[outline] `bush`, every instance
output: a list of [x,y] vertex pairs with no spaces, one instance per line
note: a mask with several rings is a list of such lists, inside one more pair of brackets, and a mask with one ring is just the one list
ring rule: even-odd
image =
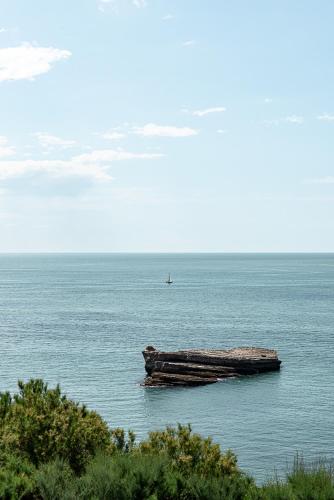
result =
[[287,474],[285,481],[277,479],[266,484],[263,488],[264,498],[270,500],[334,500],[334,474],[331,468],[320,462],[307,468],[304,461],[297,456],[295,460],[293,468],[291,472]]
[[135,449],[135,434],[131,431],[126,432],[121,428],[116,428],[111,431],[111,443],[109,447],[109,451],[111,454],[115,452],[119,452],[128,453]]
[[253,496],[252,493],[257,493],[257,488],[247,477],[242,475],[214,477],[204,477],[198,474],[187,474],[185,475],[178,471],[172,470],[164,477],[163,489],[159,490],[160,495],[156,495],[159,500],[171,500],[175,499],[180,500],[258,500],[259,495]]
[[77,490],[76,479],[72,470],[66,461],[58,458],[55,461],[41,466],[35,475],[36,487],[40,496],[44,500],[74,500],[77,498],[76,491]]
[[78,498],[85,500],[97,499],[114,500],[128,500],[156,498],[162,498],[155,495],[159,489],[159,484],[163,483],[164,479],[166,462],[162,459],[158,459],[148,456],[144,457],[134,456],[130,454],[117,454],[113,456],[99,455],[88,466],[85,474],[81,479],[79,483],[79,493]]
[[213,444],[211,438],[204,438],[197,434],[193,434],[190,425],[185,426],[179,425],[175,428],[167,426],[164,431],[150,432],[149,439],[139,444],[139,451],[143,454],[147,453],[158,455],[166,455],[172,462],[176,470],[186,473],[196,473],[206,477],[218,477],[222,475],[228,475],[239,474],[240,472],[237,466],[237,459],[234,453],[229,450],[225,453],[222,453],[218,444]]
[[35,467],[24,458],[8,453],[1,453],[0,458],[0,499],[26,499],[31,498],[35,490],[36,490],[34,477],[35,471]]
[[80,472],[91,457],[96,453],[97,449],[106,449],[110,444],[110,432],[106,424],[96,412],[87,410],[85,406],[77,404],[61,394],[59,386],[54,389],[49,389],[43,380],[31,380],[26,384],[21,381],[17,384],[20,392],[13,397],[8,393],[0,393],[0,449],[11,451],[26,457],[35,465],[43,464],[57,457],[64,458],[76,472]]
[[247,493],[251,487],[250,481],[242,475],[230,477],[206,478],[198,474],[185,474],[175,469],[171,461],[167,456],[144,454],[121,454],[110,456],[97,456],[88,466],[86,472],[79,482],[77,497],[83,500],[99,499],[104,500],[140,500],[144,499],[157,500],[230,500],[247,499]]

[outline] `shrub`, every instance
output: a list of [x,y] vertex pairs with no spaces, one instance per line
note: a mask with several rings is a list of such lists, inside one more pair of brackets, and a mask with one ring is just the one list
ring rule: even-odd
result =
[[58,458],[50,463],[42,465],[36,473],[35,477],[36,487],[40,497],[44,500],[75,500],[77,497],[77,488],[76,479],[71,468],[70,467],[67,462]]
[[31,498],[36,488],[34,479],[35,467],[25,459],[10,453],[4,453],[0,454],[0,499],[26,499]]
[[304,461],[297,456],[293,465],[292,471],[288,473],[285,480],[278,479],[271,481],[264,486],[262,490],[264,494],[264,498],[270,500],[334,500],[334,477],[333,470],[322,462],[306,467]]
[[[158,491],[157,500],[171,500],[175,499],[180,500],[259,500],[257,489],[253,482],[243,475],[226,476],[216,477],[204,477],[198,474],[182,474],[180,471],[172,470],[164,477],[163,487]],[[250,495],[253,491],[254,495]]]
[[309,467],[305,465],[304,461],[297,456],[294,465],[292,472],[287,477],[287,482],[294,493],[297,493],[296,498],[304,498],[308,500],[334,500],[334,478],[333,471],[323,463],[314,464]]
[[110,432],[106,424],[96,412],[87,410],[85,406],[74,402],[62,395],[59,386],[51,390],[42,380],[31,380],[26,384],[21,381],[18,382],[19,392],[12,397],[8,392],[0,394],[0,448],[22,454],[28,458],[34,465],[45,463],[57,457],[67,460],[71,467],[77,472],[82,470],[89,459],[96,453],[97,449],[106,449],[110,444]]
[[88,465],[85,475],[81,478],[78,493],[78,498],[85,500],[97,499],[102,500],[140,500],[144,499],[157,500],[246,500],[249,489],[252,485],[250,481],[242,475],[236,476],[226,476],[218,478],[206,477],[194,473],[188,474],[175,469],[171,460],[167,456],[144,454],[121,454],[110,456],[102,455],[97,457]]
[[158,455],[165,455],[171,460],[175,469],[185,473],[196,473],[205,476],[218,477],[222,475],[231,475],[239,473],[236,456],[229,449],[226,453],[222,453],[218,444],[213,444],[211,438],[204,438],[197,434],[193,434],[190,425],[185,426],[179,425],[175,428],[167,426],[163,431],[150,432],[149,439],[139,444],[139,451],[143,454],[147,453]]
[[156,496],[159,487],[164,481],[166,462],[161,458],[157,457],[133,455],[129,454],[116,454],[112,456],[104,455],[97,456],[88,466],[85,474],[81,479],[79,485],[79,493],[78,498],[85,500],[97,499],[106,500],[131,500],[163,498]]
[[135,449],[135,434],[131,431],[125,432],[125,430],[121,428],[116,428],[111,431],[111,443],[109,447],[109,451],[111,454],[115,452],[119,452],[128,453]]

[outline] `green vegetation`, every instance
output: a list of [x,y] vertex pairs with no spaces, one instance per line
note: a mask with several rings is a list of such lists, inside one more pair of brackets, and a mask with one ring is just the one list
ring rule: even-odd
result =
[[7,392],[0,395],[0,450],[17,453],[37,466],[58,457],[65,459],[74,471],[81,472],[87,463],[96,453],[97,449],[106,449],[110,442],[110,432],[106,424],[96,412],[90,411],[63,396],[58,385],[55,389],[48,389],[47,385],[41,380],[32,380],[26,384],[18,381],[19,393],[12,396]]
[[13,396],[8,393],[0,394],[0,499],[91,500],[170,500],[174,499],[185,500],[334,500],[334,476],[332,471],[321,464],[309,471],[301,461],[297,460],[293,469],[284,481],[277,479],[263,486],[257,486],[253,480],[238,468],[236,456],[230,451],[222,452],[218,445],[193,433],[190,426],[168,427],[164,430],[150,433],[147,439],[137,445],[133,432],[126,433],[121,429],[109,430],[106,424],[98,414],[66,398],[58,387],[50,390],[42,380],[32,380],[26,384],[19,382],[19,393]]

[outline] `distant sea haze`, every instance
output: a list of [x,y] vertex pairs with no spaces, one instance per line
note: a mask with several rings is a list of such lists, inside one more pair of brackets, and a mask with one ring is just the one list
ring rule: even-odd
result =
[[[0,390],[15,390],[17,380],[41,376],[52,385],[59,382],[67,394],[101,413],[111,426],[120,426],[134,430],[140,438],[150,430],[170,424],[191,422],[195,431],[211,436],[225,448],[231,448],[237,453],[240,466],[254,474],[260,480],[272,475],[274,468],[284,472],[298,450],[311,460],[321,457],[333,459],[334,429],[333,423],[334,405],[332,395],[334,384],[334,254],[47,254],[7,255],[0,255]],[[237,346],[261,346],[277,349],[282,363],[281,372],[230,380],[199,388],[146,389],[140,386],[145,374],[141,351],[147,345],[170,350],[185,348],[227,348]],[[165,284],[170,272],[173,285]]]

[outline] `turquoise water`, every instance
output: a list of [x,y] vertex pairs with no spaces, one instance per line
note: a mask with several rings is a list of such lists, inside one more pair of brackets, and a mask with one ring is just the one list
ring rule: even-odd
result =
[[[309,460],[321,457],[334,458],[333,392],[334,382],[334,255],[227,254],[133,255],[119,254],[37,255],[0,255],[0,390],[15,390],[17,378],[41,377],[53,384],[58,382],[69,395],[101,413],[111,425],[134,429],[139,437],[168,423],[192,422],[194,429],[217,440],[224,448],[229,447],[237,452],[240,465],[262,480],[276,468],[283,472],[298,450]],[[283,362],[281,372],[222,382],[209,386],[187,389],[145,389],[139,386],[145,375],[141,350],[148,344],[164,349],[200,347],[221,348],[239,346],[263,346],[277,349]],[[175,284],[167,286],[164,282],[170,271]]]

